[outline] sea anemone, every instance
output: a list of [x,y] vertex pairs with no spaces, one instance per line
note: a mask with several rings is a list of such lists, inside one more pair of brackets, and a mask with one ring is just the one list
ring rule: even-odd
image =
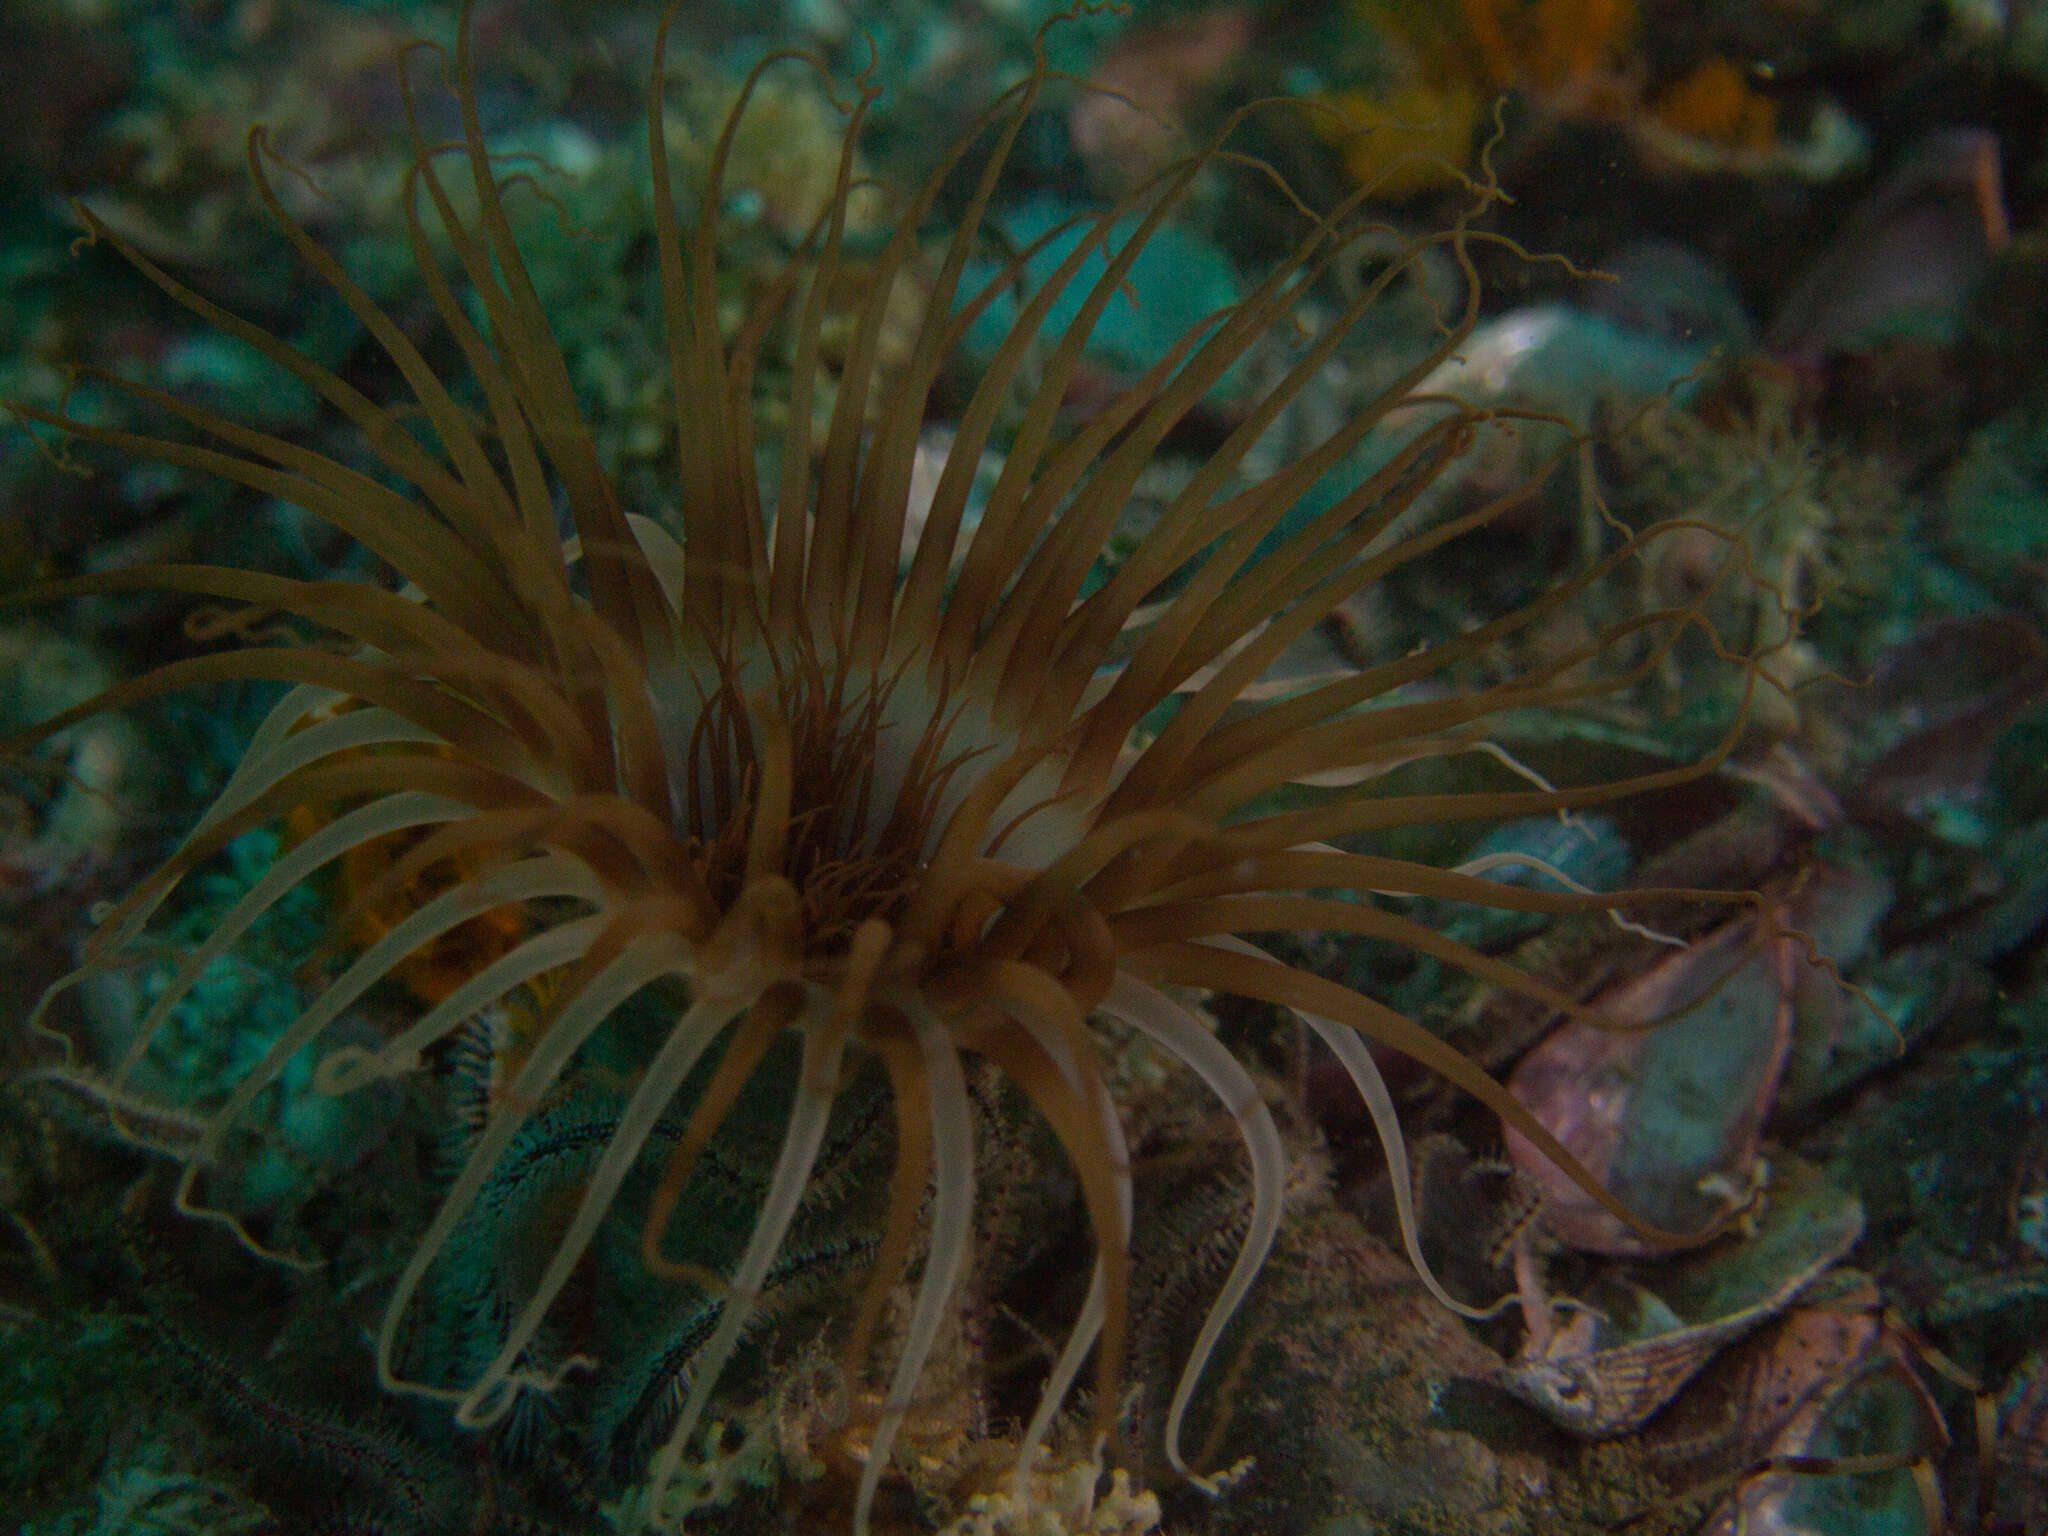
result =
[[[1301,221],[1292,251],[1077,424],[1061,412],[1092,326],[1234,129],[1026,250],[1003,250],[987,229],[999,175],[1051,75],[1044,61],[991,105],[857,255],[844,222],[870,80],[849,103],[833,198],[738,323],[722,311],[719,228],[727,150],[763,69],[757,67],[724,125],[691,223],[679,218],[664,127],[665,19],[649,91],[647,143],[679,473],[672,512],[621,506],[512,232],[506,170],[485,147],[466,15],[452,58],[460,142],[415,141],[404,209],[420,277],[467,373],[446,379],[273,192],[260,128],[248,144],[254,189],[287,239],[379,345],[410,397],[388,406],[177,280],[83,207],[85,224],[167,295],[305,384],[361,433],[348,463],[140,383],[105,382],[195,430],[197,439],[146,435],[18,403],[16,413],[65,435],[240,484],[332,524],[396,573],[392,588],[207,565],[149,565],[41,586],[35,602],[151,587],[237,606],[253,644],[169,662],[45,723],[28,742],[174,689],[251,679],[288,687],[183,845],[100,917],[80,964],[41,1003],[129,956],[174,887],[248,830],[330,807],[185,958],[118,1062],[74,1069],[141,1139],[151,1139],[135,1078],[159,1026],[205,969],[288,892],[371,843],[401,848],[334,922],[348,961],[228,1094],[175,1138],[179,1206],[261,1245],[215,1184],[237,1126],[300,1051],[325,1044],[316,1084],[333,1095],[419,1072],[471,1017],[546,977],[546,999],[387,1300],[375,1350],[384,1387],[449,1402],[462,1426],[489,1425],[578,1362],[541,1366],[535,1340],[668,1114],[688,1115],[645,1204],[639,1249],[649,1272],[723,1297],[649,1481],[654,1509],[716,1392],[803,1198],[842,1083],[859,1057],[879,1063],[893,1102],[893,1172],[867,1284],[845,1315],[838,1356],[850,1380],[867,1378],[890,1297],[915,1274],[853,1500],[860,1529],[972,1253],[976,1164],[965,1056],[997,1068],[1063,1146],[1093,1228],[1094,1276],[1022,1439],[1018,1483],[1092,1350],[1098,1426],[1116,1413],[1134,1209],[1126,1141],[1094,1018],[1119,1021],[1203,1082],[1233,1120],[1251,1164],[1249,1231],[1170,1395],[1163,1450],[1181,1472],[1180,1426],[1207,1360],[1265,1260],[1280,1220],[1287,1155],[1253,1076],[1175,993],[1199,988],[1295,1010],[1356,1080],[1383,1137],[1410,1257],[1449,1305],[1417,1251],[1399,1128],[1366,1042],[1401,1052],[1478,1097],[1624,1219],[1633,1219],[1489,1075],[1406,1016],[1260,950],[1248,935],[1319,929],[1397,944],[1584,1018],[1578,1002],[1402,914],[1408,897],[1559,913],[1652,899],[1514,886],[1341,842],[1462,819],[1566,811],[1676,781],[1703,766],[1556,788],[1487,741],[1493,716],[1612,694],[1653,673],[1699,619],[1698,607],[1647,613],[1505,676],[1484,670],[1642,549],[1637,534],[1511,614],[1340,676],[1275,687],[1273,667],[1355,592],[1530,503],[1538,483],[1415,516],[1478,435],[1528,420],[1426,390],[1479,314],[1475,220],[1495,196],[1483,182],[1451,229],[1406,242],[1322,322],[1289,334],[1296,312],[1360,235],[1369,187]],[[629,999],[680,999],[487,1363],[454,1385],[404,1376],[406,1320],[491,1176],[548,1095]],[[1293,461],[1254,473],[1246,455],[1386,294],[1428,260],[1463,273],[1464,296],[1376,400]],[[778,1154],[737,1264],[711,1276],[674,1216],[694,1165],[783,1037],[801,1042]],[[326,1033],[360,998],[469,919],[523,909],[499,950],[380,1045],[334,1044]],[[1232,366],[1276,340],[1284,356],[1149,530],[1104,561],[1141,470]],[[920,429],[970,327],[1055,239],[1069,242],[993,354],[979,361],[936,482],[916,491]],[[754,376],[771,346],[791,360],[773,490],[758,477]],[[1501,777],[1477,790],[1390,792],[1385,777],[1420,759],[1488,752]],[[1320,511],[1298,509],[1369,437],[1385,447]],[[907,290],[922,296],[913,342],[888,364],[880,340]],[[838,376],[828,412],[812,400],[830,334]],[[1002,466],[972,519],[976,469],[999,442]],[[1061,335],[1039,333],[1069,289],[1080,310]],[[279,616],[313,634],[256,639],[253,620]]]

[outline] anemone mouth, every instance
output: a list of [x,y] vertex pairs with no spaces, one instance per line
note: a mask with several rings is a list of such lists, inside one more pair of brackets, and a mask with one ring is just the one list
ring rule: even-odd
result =
[[[1246,1234],[1167,1403],[1163,1453],[1176,1472],[1187,1404],[1278,1232],[1288,1157],[1256,1079],[1173,994],[1180,986],[1231,993],[1298,1014],[1358,1085],[1387,1148],[1404,1241],[1426,1286],[1453,1307],[1417,1247],[1398,1121],[1364,1042],[1387,1043],[1478,1096],[1620,1217],[1653,1236],[1484,1071],[1397,1011],[1263,954],[1256,935],[1307,927],[1395,942],[1585,1019],[1579,1002],[1376,901],[1422,897],[1560,914],[1702,893],[1537,891],[1344,845],[1355,834],[1588,806],[1705,772],[1735,747],[1760,664],[1744,655],[1745,710],[1700,761],[1621,782],[1557,787],[1529,773],[1482,792],[1374,791],[1400,763],[1486,748],[1489,719],[1625,690],[1706,627],[1699,604],[1634,616],[1499,681],[1468,681],[1476,663],[1630,567],[1655,533],[1633,535],[1517,611],[1413,653],[1269,689],[1279,663],[1352,594],[1530,501],[1528,485],[1473,506],[1428,507],[1431,490],[1480,434],[1540,419],[1427,392],[1478,316],[1475,224],[1496,190],[1476,182],[1466,218],[1418,241],[1279,353],[1283,365],[1106,577],[1094,571],[1145,465],[1213,385],[1295,315],[1366,224],[1367,188],[1326,213],[1302,210],[1295,246],[1236,302],[1194,324],[1086,423],[1060,415],[1093,324],[1237,125],[1122,198],[969,280],[1004,163],[1051,74],[1042,55],[910,196],[849,312],[833,315],[868,79],[848,112],[833,198],[735,335],[720,326],[720,175],[759,68],[723,128],[696,221],[679,219],[663,128],[665,19],[648,96],[655,234],[676,413],[681,535],[618,504],[522,259],[478,116],[466,10],[453,61],[460,143],[416,143],[405,209],[422,280],[486,410],[482,429],[413,342],[282,208],[252,135],[254,186],[281,229],[396,365],[424,429],[180,283],[84,210],[85,223],[176,301],[252,346],[359,427],[376,476],[141,385],[107,382],[202,433],[205,445],[16,406],[59,432],[285,497],[381,555],[405,591],[198,566],[150,566],[41,587],[36,599],[159,586],[311,623],[329,645],[269,645],[171,663],[42,727],[195,683],[252,678],[290,685],[186,843],[112,910],[31,1022],[48,1033],[54,998],[131,949],[176,885],[244,833],[313,802],[336,814],[278,858],[179,965],[119,1060],[71,1074],[136,1135],[183,1163],[178,1202],[266,1252],[213,1183],[245,1121],[302,1050],[324,1050],[313,1087],[333,1095],[420,1073],[471,1021],[545,979],[548,987],[389,1296],[375,1351],[382,1384],[444,1402],[471,1428],[503,1419],[525,1392],[556,1393],[592,1363],[550,1337],[549,1320],[628,1190],[648,1181],[638,1252],[647,1274],[715,1296],[716,1311],[658,1396],[681,1400],[647,1474],[641,1518],[657,1508],[801,1225],[852,1055],[878,1062],[893,1104],[886,1209],[859,1245],[869,1262],[839,1345],[844,1377],[868,1381],[889,1298],[916,1275],[850,1504],[861,1528],[973,1255],[977,1134],[962,1058],[979,1058],[1020,1089],[1073,1168],[1094,1241],[1090,1283],[1019,1442],[1017,1486],[1092,1353],[1098,1428],[1116,1411],[1134,1214],[1129,1152],[1090,1015],[1113,1017],[1187,1071],[1230,1118],[1251,1169]],[[155,1037],[207,968],[291,891],[360,848],[412,837],[355,904],[373,907],[425,870],[454,871],[352,956],[219,1100],[158,1135],[134,1087]],[[411,1319],[518,1181],[508,1170],[623,1008],[665,982],[685,998],[643,1048],[517,1294],[493,1294],[490,1330],[458,1371],[408,1377]],[[1441,253],[1467,289],[1372,402],[1285,465],[1253,471],[1251,451],[1402,273]],[[714,1269],[689,1247],[691,1176],[777,1049],[798,1053],[747,1226]],[[373,1045],[334,1045],[329,1027],[409,959],[506,905],[531,918],[517,938]],[[906,540],[918,430],[971,325],[1002,295],[1035,281],[1006,337],[979,369],[915,537]],[[780,484],[762,492],[750,409],[757,362],[773,336],[794,358]],[[880,362],[892,292],[916,279],[929,289],[904,359]],[[810,403],[828,319],[848,335],[834,404],[815,430]],[[999,440],[1006,451],[976,520],[968,516],[975,474]],[[438,162],[459,154],[476,212],[460,214]],[[1041,334],[1063,294],[1081,311],[1061,335]],[[1732,542],[1724,578],[1751,579]],[[948,188],[961,211],[934,234]]]
[[770,867],[793,887],[800,910],[804,953],[822,958],[842,955],[864,920],[895,921],[906,905],[926,856],[938,792],[961,760],[944,758],[944,722],[932,720],[911,752],[896,751],[888,707],[894,683],[871,680],[850,693],[844,679],[828,678],[807,652],[771,687],[745,693],[738,677],[727,673],[697,713],[685,771],[675,776],[679,842],[717,908],[728,911],[740,898],[750,878]]

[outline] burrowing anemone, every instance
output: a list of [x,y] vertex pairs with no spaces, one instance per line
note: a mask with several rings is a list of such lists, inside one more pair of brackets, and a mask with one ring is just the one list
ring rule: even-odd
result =
[[[403,832],[415,839],[365,903],[439,870],[441,887],[353,957],[177,1153],[180,1207],[247,1232],[208,1185],[238,1122],[296,1055],[415,952],[490,908],[525,907],[525,935],[380,1045],[329,1048],[317,1080],[331,1094],[414,1073],[477,1012],[548,976],[550,1001],[385,1305],[376,1360],[385,1387],[449,1401],[460,1424],[483,1426],[558,1382],[532,1345],[685,1082],[702,1083],[643,1219],[644,1264],[725,1299],[649,1478],[658,1497],[704,1417],[810,1179],[839,1085],[858,1058],[879,1061],[893,1095],[894,1157],[885,1229],[838,1342],[847,1375],[886,1383],[864,1437],[855,1522],[861,1528],[971,1252],[976,1156],[962,1057],[993,1063],[1051,1128],[1076,1174],[1094,1236],[1095,1274],[1022,1438],[1025,1467],[1093,1351],[1098,1423],[1115,1411],[1122,1358],[1133,1184],[1092,1018],[1116,1019],[1196,1076],[1234,1120],[1250,1164],[1250,1229],[1169,1398],[1167,1458],[1209,1356],[1275,1240],[1285,1168],[1279,1132],[1249,1073],[1168,989],[1205,988],[1296,1010],[1356,1080],[1405,1193],[1401,1138],[1366,1042],[1400,1050],[1485,1101],[1621,1216],[1628,1216],[1485,1072],[1393,1009],[1265,955],[1246,935],[1318,928],[1395,942],[1580,1014],[1575,1002],[1401,914],[1403,896],[1556,912],[1615,906],[1620,898],[1526,889],[1338,845],[1355,833],[1588,806],[1677,777],[1562,788],[1507,771],[1484,793],[1376,793],[1381,775],[1425,756],[1484,749],[1489,717],[1627,687],[1701,622],[1693,609],[1649,613],[1505,681],[1470,684],[1471,666],[1637,555],[1637,540],[1518,611],[1424,649],[1292,690],[1253,686],[1350,594],[1524,502],[1527,488],[1411,528],[1402,519],[1476,437],[1513,417],[1417,390],[1461,346],[1479,310],[1469,222],[1409,245],[1310,333],[1107,579],[1090,575],[1153,451],[1228,370],[1282,327],[1359,234],[1369,189],[1303,222],[1292,254],[1077,424],[1060,413],[1090,328],[1228,132],[1091,218],[977,375],[935,486],[913,495],[913,461],[934,389],[976,317],[1018,286],[1031,251],[1001,251],[983,229],[1004,161],[1050,75],[1043,65],[990,106],[856,259],[845,224],[869,82],[848,109],[835,196],[754,310],[734,327],[719,316],[720,183],[746,92],[724,126],[692,224],[679,219],[663,127],[664,67],[656,50],[647,139],[680,472],[672,507],[627,510],[612,490],[501,200],[513,175],[485,148],[466,21],[452,61],[462,139],[416,146],[405,208],[420,275],[469,375],[447,381],[273,195],[260,130],[249,145],[254,187],[283,233],[381,345],[410,397],[385,405],[177,281],[84,210],[85,223],[166,293],[306,384],[359,430],[370,473],[145,386],[109,381],[194,431],[157,438],[17,405],[58,432],[235,482],[321,518],[382,558],[395,587],[160,564],[40,588],[37,600],[148,586],[288,617],[314,633],[172,662],[45,723],[36,736],[169,690],[236,679],[288,684],[220,796],[178,850],[100,920],[71,984],[129,954],[175,885],[243,833],[307,804],[333,807],[195,950],[96,1088],[127,1117],[150,1038],[207,965],[281,897],[354,849]],[[423,1283],[534,1109],[629,998],[664,985],[685,999],[638,1073],[584,1191],[482,1368],[458,1385],[404,1379],[402,1334]],[[1246,452],[1428,250],[1464,274],[1462,306],[1380,399],[1291,464],[1249,474]],[[801,1073],[750,1238],[730,1274],[708,1277],[672,1216],[694,1163],[781,1036],[801,1037]],[[753,375],[771,344],[793,360],[778,484],[757,482]],[[1283,531],[1288,512],[1375,429],[1399,443],[1326,510]],[[891,294],[917,287],[923,316],[905,353],[883,363]],[[828,324],[842,349],[836,396],[814,432],[812,389]],[[873,1359],[885,1304],[914,1280],[892,1359]],[[1004,455],[977,522],[967,516],[977,467],[993,446]],[[1081,313],[1057,340],[1038,335],[1054,299],[1073,288]],[[993,278],[962,275],[995,248]]]

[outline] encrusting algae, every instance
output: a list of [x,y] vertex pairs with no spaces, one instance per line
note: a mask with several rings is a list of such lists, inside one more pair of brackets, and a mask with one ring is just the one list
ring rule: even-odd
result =
[[[1404,897],[1543,913],[1620,909],[1691,892],[1539,890],[1350,847],[1378,832],[1589,807],[1699,774],[1731,750],[1747,709],[1701,765],[1555,788],[1489,742],[1491,718],[1614,695],[1656,674],[1707,602],[1639,613],[1504,678],[1473,680],[1482,660],[1558,615],[1676,529],[1723,541],[1725,581],[1752,580],[1738,541],[1698,524],[1614,534],[1602,558],[1515,611],[1415,652],[1276,687],[1274,667],[1354,592],[1533,501],[1538,483],[1416,515],[1469,446],[1535,417],[1417,390],[1461,346],[1480,310],[1471,252],[1495,188],[1473,181],[1465,218],[1402,249],[1287,353],[1149,530],[1104,562],[1140,472],[1231,366],[1296,325],[1296,310],[1369,225],[1370,182],[1323,214],[1304,208],[1288,255],[1078,423],[1061,413],[1091,327],[1244,115],[1099,213],[1077,216],[968,286],[1003,167],[1053,75],[1043,63],[993,102],[857,253],[846,222],[871,77],[848,105],[832,195],[743,317],[722,309],[720,222],[728,155],[769,70],[818,68],[799,54],[764,59],[727,117],[694,215],[679,212],[663,125],[668,12],[657,41],[646,136],[678,462],[673,507],[621,506],[512,233],[505,197],[533,173],[486,148],[467,13],[451,60],[461,139],[433,145],[417,126],[404,210],[420,279],[466,370],[448,378],[279,203],[261,128],[248,143],[254,189],[289,242],[360,320],[406,388],[387,405],[180,282],[82,207],[80,218],[162,291],[301,382],[361,433],[348,463],[140,383],[103,381],[191,431],[156,437],[18,403],[15,413],[60,435],[226,480],[303,509],[378,555],[396,584],[295,579],[225,566],[154,564],[45,584],[18,603],[151,588],[191,594],[303,632],[173,661],[48,720],[13,749],[172,690],[246,680],[286,685],[225,788],[176,851],[107,912],[32,1022],[62,1041],[60,998],[131,955],[174,888],[248,830],[297,818],[299,837],[187,957],[117,1060],[61,1068],[149,1145],[141,1068],[159,1027],[209,965],[288,893],[338,863],[381,864],[333,923],[341,967],[220,1103],[180,1108],[178,1206],[268,1251],[223,1191],[251,1110],[302,1050],[323,1049],[314,1085],[334,1095],[429,1071],[480,1011],[527,1008],[463,1156],[388,1293],[374,1351],[384,1388],[443,1403],[469,1429],[632,1363],[583,1355],[556,1326],[599,1233],[632,1222],[643,1276],[703,1298],[709,1321],[678,1371],[651,1461],[618,1474],[655,1519],[754,1317],[854,1083],[886,1083],[887,1209],[831,1345],[849,1404],[819,1457],[863,1531],[975,1253],[977,1114],[966,1065],[999,1073],[1060,1144],[1093,1230],[1093,1276],[1018,1442],[1010,1500],[1028,1507],[1038,1455],[1092,1353],[1094,1430],[1110,1432],[1123,1390],[1134,1185],[1096,1017],[1110,1019],[1198,1078],[1228,1116],[1249,1162],[1250,1220],[1168,1401],[1163,1457],[1186,1476],[1179,1434],[1206,1365],[1275,1240],[1288,1174],[1280,1133],[1252,1076],[1178,996],[1201,988],[1294,1011],[1350,1073],[1385,1143],[1406,1248],[1434,1295],[1465,1312],[1421,1262],[1399,1128],[1367,1042],[1405,1054],[1471,1093],[1654,1241],[1494,1079],[1393,1008],[1268,956],[1252,936],[1308,928],[1398,944],[1597,1024],[1575,1000],[1402,914]],[[578,1185],[474,1362],[421,1374],[408,1340],[483,1191],[573,1076],[621,1040],[645,1040]],[[1383,394],[1295,461],[1246,475],[1246,452],[1426,254],[1463,273],[1464,297]],[[689,1215],[694,1176],[739,1103],[779,1103],[780,1129],[738,1257],[714,1272]],[[921,464],[919,434],[965,333],[1048,240],[1079,237],[973,377],[942,465]],[[413,1020],[377,1044],[337,1043],[330,1031],[373,987],[410,980]],[[791,359],[776,484],[763,484],[754,399],[758,362]],[[1492,779],[1461,792],[1401,789],[1401,768],[1468,753]],[[460,979],[418,969],[462,925],[506,909]],[[1037,333],[1086,262],[1106,262],[1062,336]],[[653,998],[667,1022],[652,1034],[615,1031],[623,1009]],[[829,412],[811,401],[828,337],[838,366]],[[1303,497],[1342,468],[1345,492],[1307,517]],[[1002,465],[976,514],[975,475],[995,445]],[[1751,692],[1757,659],[1730,656]]]

